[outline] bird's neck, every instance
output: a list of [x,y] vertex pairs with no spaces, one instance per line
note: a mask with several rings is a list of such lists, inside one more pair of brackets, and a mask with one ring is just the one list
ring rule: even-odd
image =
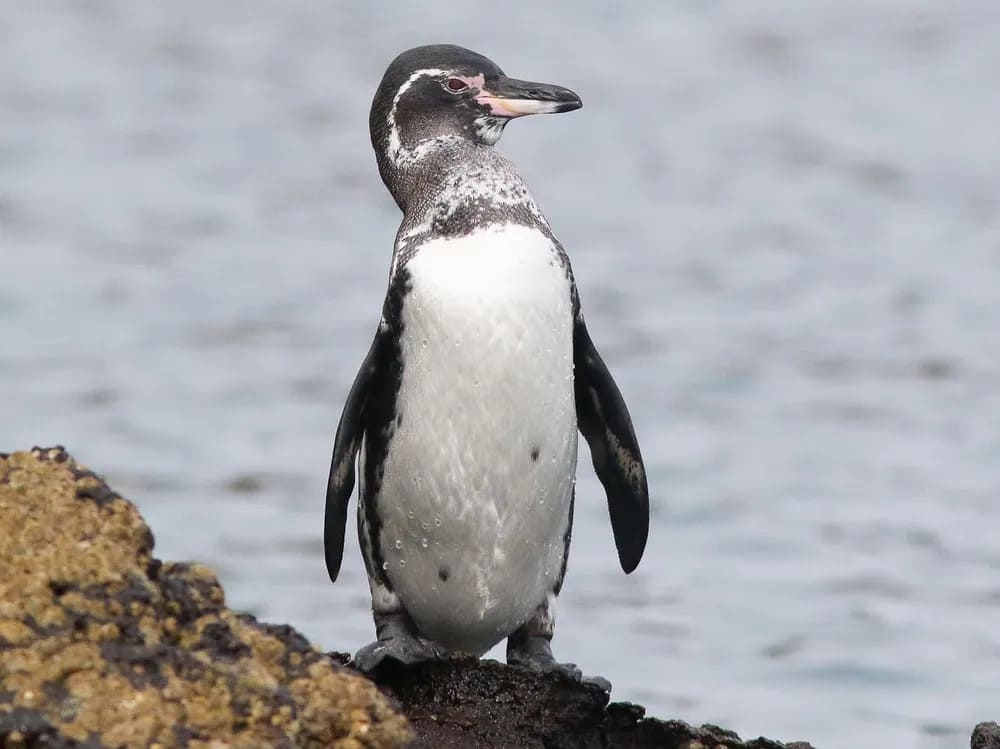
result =
[[406,218],[416,218],[444,204],[455,204],[474,199],[500,199],[511,189],[528,193],[513,165],[490,146],[456,136],[443,136],[419,142],[402,154],[389,154],[379,159],[380,171],[384,182]]
[[[408,213],[419,200],[420,196],[436,186],[443,176],[439,174],[441,162],[446,161],[447,144],[444,139],[434,138],[421,141],[409,147],[389,147],[384,154],[380,154],[378,159],[380,174],[385,185],[404,214]],[[457,140],[452,147],[461,147]]]
[[387,185],[403,211],[404,216],[397,239],[397,251],[400,244],[409,244],[432,234],[443,236],[464,234],[491,223],[514,223],[548,230],[548,224],[513,164],[492,148],[483,144],[454,144],[427,152],[423,157],[387,180]]

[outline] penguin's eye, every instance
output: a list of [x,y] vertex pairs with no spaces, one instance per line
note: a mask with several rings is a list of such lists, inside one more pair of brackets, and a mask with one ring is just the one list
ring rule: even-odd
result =
[[451,78],[447,80],[446,85],[449,90],[453,92],[459,92],[468,88],[468,84],[460,78]]

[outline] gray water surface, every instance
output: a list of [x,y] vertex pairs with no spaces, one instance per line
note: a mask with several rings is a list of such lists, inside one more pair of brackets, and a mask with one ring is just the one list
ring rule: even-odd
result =
[[626,4],[435,2],[405,11],[392,3],[52,1],[0,2],[0,448],[62,443],[137,503],[155,531],[160,557],[201,559],[217,569],[233,606],[297,626],[322,647],[354,650],[372,637],[367,586],[353,535],[339,583],[329,584],[322,562],[321,515],[329,453],[340,408],[377,321],[398,214],[378,179],[367,138],[367,107],[383,68],[398,51],[420,43],[451,40],[490,54],[512,75],[571,86],[586,102],[580,113],[513,123],[500,145],[519,165],[573,261],[591,331],[630,404],[647,463],[654,505],[649,549],[639,571],[626,578],[618,569],[602,491],[582,455],[574,546],[555,639],[556,654],[614,682],[614,697],[644,703],[651,713],[829,747],[961,747],[975,721],[999,717],[1000,682],[1000,5],[993,0],[884,0],[641,2]]

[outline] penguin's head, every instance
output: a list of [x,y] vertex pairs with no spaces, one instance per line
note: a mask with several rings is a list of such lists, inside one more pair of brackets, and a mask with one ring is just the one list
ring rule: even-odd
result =
[[560,86],[523,81],[507,77],[497,65],[483,55],[455,45],[429,45],[411,49],[398,55],[388,67],[375,94],[369,120],[372,142],[382,171],[400,169],[420,158],[422,147],[456,138],[490,146],[498,141],[507,122],[514,118],[532,114],[559,113],[579,109],[583,103],[575,93]]

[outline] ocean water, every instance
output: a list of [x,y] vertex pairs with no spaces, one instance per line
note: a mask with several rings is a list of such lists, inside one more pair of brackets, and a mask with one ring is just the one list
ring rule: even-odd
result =
[[377,177],[366,131],[369,99],[389,58],[415,44],[449,40],[485,52],[514,76],[565,84],[583,96],[582,112],[513,123],[499,147],[516,161],[572,258],[590,330],[629,402],[649,472],[653,504],[650,545],[639,571],[626,578],[618,569],[602,491],[582,453],[574,545],[554,643],[556,654],[614,682],[614,698],[643,702],[651,713],[835,749],[876,746],[927,749],[966,746],[974,722],[1000,716],[1000,6],[992,0],[647,1],[627,4],[431,2],[418,9],[383,3],[157,3],[120,0],[0,2],[0,449],[62,443],[137,503],[155,531],[160,557],[201,559],[217,569],[233,606],[297,626],[321,646],[352,651],[373,637],[366,582],[352,533],[339,583],[330,585],[322,563],[321,516],[329,456],[339,410],[377,322],[398,214]]

